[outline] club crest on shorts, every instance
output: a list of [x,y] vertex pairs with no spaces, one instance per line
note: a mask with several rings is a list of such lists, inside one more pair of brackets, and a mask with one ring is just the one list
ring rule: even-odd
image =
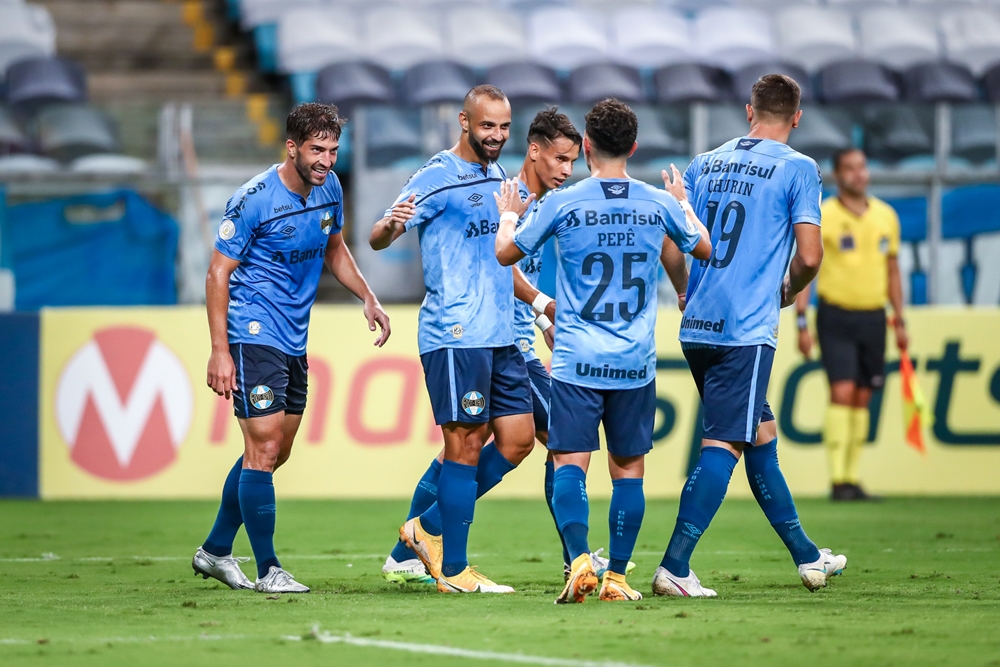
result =
[[320,225],[323,233],[329,235],[333,225],[333,215],[330,211],[326,211],[321,218]]
[[476,416],[482,413],[486,406],[486,399],[479,391],[470,391],[463,396],[462,401],[462,407],[465,412],[472,416]]
[[253,406],[260,410],[264,410],[268,408],[273,404],[274,398],[274,393],[270,388],[264,385],[258,385],[251,390],[250,395],[250,400]]

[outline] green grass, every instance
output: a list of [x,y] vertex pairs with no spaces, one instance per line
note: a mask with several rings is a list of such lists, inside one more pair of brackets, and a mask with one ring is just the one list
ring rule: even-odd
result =
[[[495,580],[513,585],[519,592],[509,596],[442,596],[429,587],[403,588],[385,583],[380,576],[381,556],[390,549],[406,504],[398,501],[279,501],[277,547],[285,567],[314,589],[308,596],[271,596],[234,591],[193,576],[188,560],[212,523],[216,505],[206,502],[0,502],[0,559],[57,555],[58,560],[0,563],[0,665],[212,665],[406,665],[509,664],[504,662],[402,652],[386,648],[288,639],[320,631],[384,641],[445,645],[474,650],[643,665],[785,665],[831,667],[838,665],[1000,665],[1000,498],[904,499],[874,505],[834,505],[817,499],[799,502],[803,523],[820,546],[833,546],[851,559],[846,574],[815,595],[804,590],[786,553],[753,501],[728,500],[695,553],[693,565],[705,584],[718,590],[718,600],[648,598],[638,603],[600,603],[594,597],[582,605],[555,606],[551,603],[561,587],[562,564],[549,514],[541,501],[485,501],[479,504],[471,540],[472,561]],[[650,501],[634,559],[639,564],[630,582],[645,593],[673,525],[676,502]],[[594,502],[591,547],[607,545],[606,502]],[[251,555],[242,532],[236,554]]]

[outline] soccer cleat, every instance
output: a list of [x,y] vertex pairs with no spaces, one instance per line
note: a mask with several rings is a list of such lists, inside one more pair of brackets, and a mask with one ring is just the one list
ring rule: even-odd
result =
[[687,577],[679,577],[671,573],[665,568],[660,565],[655,572],[652,584],[653,595],[664,596],[697,597],[716,597],[717,593],[713,590],[703,587],[700,581],[692,570]]
[[564,583],[568,581],[572,572],[571,564],[565,563],[564,564],[563,574],[564,578]]
[[463,571],[452,577],[441,576],[437,581],[437,588],[440,593],[513,593],[514,589],[509,586],[497,584],[468,565]]
[[599,599],[603,601],[636,601],[644,599],[641,594],[630,587],[626,580],[625,576],[608,570],[603,577],[602,585],[600,590]]
[[248,589],[253,591],[254,585],[245,575],[239,567],[239,563],[248,561],[248,558],[235,558],[231,555],[221,557],[211,554],[199,547],[193,557],[192,564],[195,576],[200,575],[205,579],[212,577],[224,583],[234,590]]
[[840,575],[847,566],[847,558],[843,555],[833,555],[831,549],[820,549],[820,559],[814,562],[799,565],[798,570],[804,586],[812,592],[826,586],[830,577]]
[[255,587],[256,591],[263,593],[307,593],[311,590],[308,587],[296,582],[291,574],[277,566],[271,566],[266,576],[257,579]]
[[430,575],[433,579],[437,580],[441,578],[441,570],[443,554],[442,536],[432,536],[423,529],[418,516],[407,521],[399,530],[400,538],[412,550],[416,553]]
[[598,582],[591,554],[585,553],[575,558],[571,566],[571,572],[562,592],[555,601],[556,604],[581,603],[585,601],[586,597],[597,588]]
[[392,583],[405,584],[431,584],[436,582],[428,573],[422,562],[418,559],[410,559],[400,562],[395,561],[390,555],[386,560],[382,570],[382,575],[385,580]]
[[[594,565],[596,575],[600,580],[608,570],[610,563],[610,559],[605,558],[600,555],[605,549],[601,548],[591,553]],[[626,567],[626,576],[632,573],[635,567],[635,562],[629,561]],[[564,564],[564,569],[567,579],[568,577],[569,566]]]

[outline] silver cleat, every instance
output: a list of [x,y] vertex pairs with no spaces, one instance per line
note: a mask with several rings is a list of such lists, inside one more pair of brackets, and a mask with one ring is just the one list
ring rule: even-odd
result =
[[196,576],[201,575],[204,579],[215,578],[235,590],[245,589],[250,590],[254,589],[254,585],[245,575],[239,567],[239,562],[246,562],[250,558],[235,558],[231,555],[220,557],[207,552],[199,546],[192,560],[192,566]]
[[258,578],[255,587],[256,591],[264,593],[308,593],[310,589],[294,580],[293,576],[289,573],[281,568],[276,566],[271,566],[267,575],[263,578]]

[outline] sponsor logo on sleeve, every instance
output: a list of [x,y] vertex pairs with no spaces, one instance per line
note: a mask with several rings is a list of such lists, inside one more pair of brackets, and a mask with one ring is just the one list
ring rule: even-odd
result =
[[224,219],[221,224],[219,230],[219,236],[222,240],[227,241],[233,238],[236,232],[235,225],[231,219]]

